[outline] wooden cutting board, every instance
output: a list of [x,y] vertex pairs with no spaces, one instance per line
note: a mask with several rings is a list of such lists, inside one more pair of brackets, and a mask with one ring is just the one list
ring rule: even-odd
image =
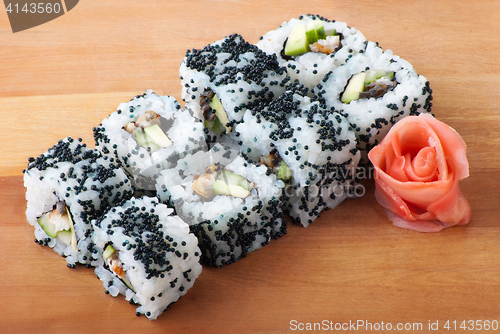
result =
[[[412,332],[429,332],[429,326],[443,332],[465,331],[460,326],[488,333],[500,327],[500,208],[500,138],[500,47],[500,2],[491,0],[478,2],[436,1],[276,1],[189,1],[176,3],[164,1],[88,1],[81,1],[70,11],[55,20],[22,32],[12,33],[6,11],[0,13],[0,124],[4,125],[0,135],[0,279],[3,284],[0,296],[0,333],[126,333],[130,332],[169,333],[287,333],[315,327],[323,330],[336,328],[343,332],[378,332],[405,327]],[[307,13],[313,13],[344,22],[360,30],[367,38],[407,60],[430,81],[433,92],[433,113],[460,133],[468,147],[471,177],[461,182],[461,187],[472,208],[472,220],[468,226],[453,228],[432,235],[398,229],[391,224],[373,197],[373,182],[367,179],[365,197],[346,201],[334,210],[327,211],[307,229],[292,224],[287,235],[237,263],[223,268],[206,267],[192,289],[154,322],[135,315],[135,308],[121,297],[113,298],[105,294],[101,283],[89,268],[67,269],[65,261],[51,250],[34,243],[33,229],[26,221],[22,172],[29,156],[38,156],[60,139],[70,135],[93,146],[92,129],[121,103],[149,89],[182,99],[178,68],[187,48],[201,48],[232,33],[238,33],[254,44],[261,35],[293,17]]]

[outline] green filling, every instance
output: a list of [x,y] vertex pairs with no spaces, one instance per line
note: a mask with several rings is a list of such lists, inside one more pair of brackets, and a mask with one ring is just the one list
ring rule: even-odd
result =
[[244,198],[248,197],[253,186],[247,179],[240,175],[227,171],[222,171],[213,185],[214,193],[217,195],[227,195],[235,197]]
[[[74,251],[77,251],[77,244],[76,235],[74,229],[74,224],[69,211],[67,207],[64,206],[65,210],[65,215],[57,210],[59,209],[54,209],[53,211],[45,213],[39,218],[37,220],[40,226],[49,237],[53,238],[57,238],[67,245],[71,245]],[[61,226],[68,227],[61,230]]]
[[[212,122],[214,122],[212,128],[212,130],[219,132],[220,130],[224,130],[218,134],[224,132],[228,133],[232,131],[232,127],[226,125],[230,122],[229,121],[227,114],[224,109],[217,95],[214,95],[210,103],[210,107],[214,110],[217,118]],[[217,123],[218,120],[218,125]]]
[[309,45],[313,44],[319,40],[324,40],[328,36],[333,36],[337,35],[336,29],[329,30],[325,30],[323,23],[319,20],[308,21],[306,24],[300,24],[294,27],[290,33],[287,40],[285,47],[284,54],[290,56],[295,57],[310,51]]
[[245,198],[249,196],[250,195],[250,191],[240,186],[232,184],[229,184],[224,181],[219,179],[215,181],[213,185],[214,193],[217,195],[227,195],[240,198]]
[[170,140],[161,129],[157,123],[153,125],[146,128],[142,131],[137,129],[134,133],[135,139],[138,144],[143,147],[149,147],[152,152],[160,148],[164,148],[172,145],[172,142]]
[[231,184],[239,186],[249,191],[253,188],[250,182],[245,178],[244,177],[229,171],[222,171],[220,175],[218,176],[218,180],[221,180],[229,184]]
[[364,91],[365,80],[366,74],[365,72],[361,72],[352,76],[349,82],[342,95],[341,100],[344,103],[350,103],[351,101],[359,99],[359,96],[360,92]]
[[318,40],[325,39],[327,35],[323,25],[321,21],[313,21],[315,22],[315,26],[317,37],[318,35]]
[[56,238],[57,234],[56,228],[55,224],[52,224],[49,218],[49,213],[47,213],[43,215],[37,220],[39,224],[44,231],[49,237]]
[[286,43],[284,53],[289,56],[295,57],[310,51],[308,39],[306,33],[306,24],[301,24],[294,27],[291,32]]
[[[317,21],[308,21],[306,25],[306,35],[308,42],[308,44],[312,44],[316,42],[319,39],[318,36],[316,28],[316,22],[321,23]],[[323,32],[324,34],[324,30],[323,28]]]
[[216,118],[216,119],[212,121],[207,121],[209,120],[204,121],[204,125],[205,127],[210,129],[217,135],[219,135],[225,132],[226,130],[227,129],[223,126],[218,118]]
[[277,178],[285,182],[291,179],[292,175],[292,171],[291,170],[283,160],[280,162],[280,166],[278,171]]
[[123,275],[119,275],[113,271],[111,264],[111,261],[114,260],[117,261],[117,256],[113,259],[114,255],[117,251],[112,245],[108,245],[103,252],[102,257],[104,260],[110,271],[114,273],[128,288],[135,292],[135,291],[131,283],[128,279],[125,272],[124,271]]
[[102,255],[103,259],[106,260],[110,258],[114,254],[116,250],[110,245],[108,245],[104,251]]
[[366,85],[370,84],[375,81],[379,79],[384,78],[390,79],[394,76],[394,72],[390,71],[387,72],[383,70],[370,70],[358,73],[352,76],[341,97],[341,101],[344,103],[350,103],[351,101],[359,99],[360,93],[365,91]]

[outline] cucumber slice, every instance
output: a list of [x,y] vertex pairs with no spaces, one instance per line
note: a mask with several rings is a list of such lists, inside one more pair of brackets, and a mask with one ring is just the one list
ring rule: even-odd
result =
[[326,32],[324,28],[323,23],[320,21],[314,21],[316,27],[315,27],[318,38],[319,39],[326,39]]
[[312,44],[316,42],[318,40],[318,36],[316,30],[316,21],[308,21],[306,25],[306,35],[308,42],[308,44]]
[[55,238],[57,234],[58,231],[55,229],[57,229],[56,225],[51,222],[49,218],[50,214],[51,213],[45,213],[37,220],[40,226],[46,234],[50,237]]
[[360,72],[360,73],[353,75],[349,81],[341,97],[341,101],[344,103],[350,103],[351,101],[359,99],[359,96],[360,92],[364,91],[364,85],[366,74],[365,72]]
[[[229,121],[227,114],[224,109],[217,95],[214,95],[211,102],[210,103],[210,107],[215,111],[217,118],[220,122],[223,127],[225,132],[227,133],[231,132],[232,128],[232,127],[226,125]],[[216,125],[214,121],[214,129]]]
[[74,251],[77,251],[77,242],[76,235],[74,229],[74,224],[69,211],[67,207],[61,202],[57,203],[57,208],[50,212],[45,213],[37,220],[40,226],[49,237],[54,238],[59,238],[64,244],[71,245]]
[[284,54],[290,56],[295,57],[310,51],[309,46],[308,39],[306,35],[306,24],[299,24],[293,28],[288,37],[285,47]]

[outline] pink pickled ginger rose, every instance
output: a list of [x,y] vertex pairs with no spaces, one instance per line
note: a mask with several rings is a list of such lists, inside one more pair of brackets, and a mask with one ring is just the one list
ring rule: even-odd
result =
[[422,114],[418,116],[409,116],[396,123],[380,143],[369,152],[368,156],[375,169],[374,177],[376,186],[375,195],[378,203],[385,208],[389,219],[398,227],[424,232],[437,232],[444,228],[456,225],[465,225],[470,221],[471,215],[470,206],[459,188],[458,181],[469,176],[468,162],[466,156],[466,145],[456,131],[447,125],[428,114]]

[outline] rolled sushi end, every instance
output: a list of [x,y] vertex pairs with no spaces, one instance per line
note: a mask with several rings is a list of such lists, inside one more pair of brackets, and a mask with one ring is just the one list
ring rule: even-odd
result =
[[94,266],[91,250],[91,220],[103,215],[109,208],[131,197],[134,189],[125,174],[111,159],[101,156],[99,152],[88,148],[81,140],[75,140],[69,137],[61,140],[55,145],[37,158],[29,158],[28,168],[24,172],[24,183],[27,201],[26,216],[28,221],[34,228],[35,241],[41,245],[48,246],[61,256],[65,257],[68,267],[73,268],[78,264]]
[[99,264],[95,270],[96,275],[100,278],[107,293],[113,296],[121,294],[132,303],[140,305],[136,310],[136,315],[145,314],[148,319],[154,320],[165,310],[174,303],[192,287],[195,280],[201,273],[200,254],[196,238],[189,230],[189,226],[164,204],[160,204],[156,198],[143,197],[134,198],[111,210],[104,216],[92,222],[94,229],[93,235],[95,243],[94,248],[99,259]]
[[78,251],[77,245],[77,241],[74,229],[74,224],[69,211],[65,204],[62,202],[58,202],[56,206],[53,210],[42,215],[37,221],[39,225],[48,236],[52,238],[57,238],[67,245],[71,245],[74,252]]

